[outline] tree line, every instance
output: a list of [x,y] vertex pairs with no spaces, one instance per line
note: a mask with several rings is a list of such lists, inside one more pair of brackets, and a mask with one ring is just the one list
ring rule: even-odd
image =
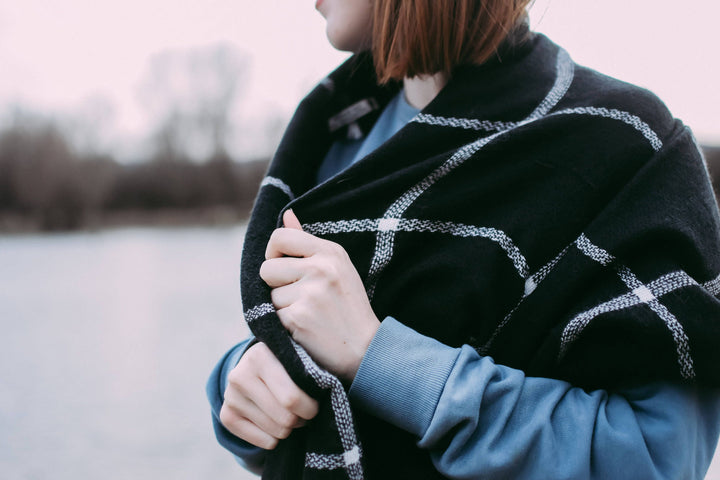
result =
[[0,133],[0,230],[11,230],[17,224],[25,228],[47,230],[68,230],[103,224],[120,215],[136,219],[147,213],[155,214],[186,211],[208,212],[221,207],[231,214],[231,220],[241,220],[248,215],[260,181],[267,167],[268,159],[235,163],[226,153],[219,151],[203,162],[196,162],[175,153],[171,155],[160,150],[144,162],[120,163],[107,154],[82,152],[76,150],[61,129],[50,123],[9,127]]

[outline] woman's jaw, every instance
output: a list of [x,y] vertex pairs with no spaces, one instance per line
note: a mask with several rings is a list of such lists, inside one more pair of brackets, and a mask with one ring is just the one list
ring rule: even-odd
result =
[[326,33],[329,41],[333,47],[339,50],[357,53],[370,47],[370,41],[372,30],[372,4],[370,0],[316,0],[315,8],[326,20]]

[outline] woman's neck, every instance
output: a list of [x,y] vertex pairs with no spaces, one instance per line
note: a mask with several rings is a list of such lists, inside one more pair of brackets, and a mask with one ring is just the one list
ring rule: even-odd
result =
[[447,75],[441,73],[437,73],[432,75],[420,75],[413,77],[405,77],[403,81],[404,86],[405,98],[410,105],[421,110],[425,108],[437,95],[442,89],[448,81]]

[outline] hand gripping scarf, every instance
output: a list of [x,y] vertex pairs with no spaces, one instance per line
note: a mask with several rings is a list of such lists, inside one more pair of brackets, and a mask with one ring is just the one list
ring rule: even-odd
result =
[[[564,51],[539,34],[525,44],[484,65],[459,68],[436,99],[396,135],[363,160],[320,185],[314,186],[315,172],[333,140],[365,134],[398,86],[377,87],[369,55],[356,55],[323,81],[300,105],[264,178],[249,224],[242,257],[241,288],[246,321],[257,339],[267,344],[300,387],[321,402],[319,415],[270,452],[263,478],[290,479],[338,478],[355,480],[383,473],[382,462],[393,462],[412,477],[412,455],[424,456],[408,440],[397,441],[393,428],[368,417],[356,423],[343,384],[317,365],[282,327],[259,273],[267,242],[286,208],[292,207],[307,232],[337,242],[346,249],[364,282],[377,318],[390,316],[453,347],[468,343],[498,363],[521,369],[529,375],[564,379],[582,388],[613,388],[656,380],[719,384],[720,294],[719,220],[716,203],[701,156],[689,131],[650,93],[575,65]],[[432,476],[427,458],[416,471]],[[398,454],[402,443],[409,442],[405,455]]]

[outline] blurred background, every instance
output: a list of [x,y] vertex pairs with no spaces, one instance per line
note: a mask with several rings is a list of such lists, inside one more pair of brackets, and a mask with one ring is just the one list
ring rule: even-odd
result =
[[[237,278],[245,221],[266,165],[296,104],[320,78],[348,56],[326,44],[323,21],[310,1],[284,0],[243,1],[131,0],[116,2],[26,0],[0,3],[0,374],[0,471],[3,479],[150,479],[249,478],[214,441],[203,385],[211,369],[223,353],[245,335]],[[537,0],[531,10],[532,27],[563,45],[577,62],[653,90],[696,134],[713,174],[720,171],[720,64],[717,32],[720,4],[712,0],[680,3],[668,0]],[[715,462],[707,478],[720,480],[720,467]]]

